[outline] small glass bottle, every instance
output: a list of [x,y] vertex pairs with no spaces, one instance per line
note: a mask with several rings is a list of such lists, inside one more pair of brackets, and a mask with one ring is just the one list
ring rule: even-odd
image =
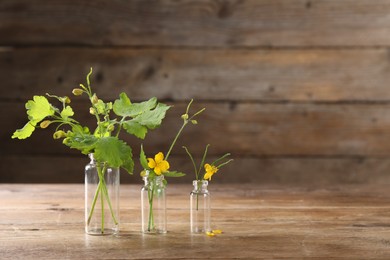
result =
[[141,190],[141,197],[142,233],[167,233],[166,222],[166,207],[165,184],[163,175],[152,177],[148,177],[148,170],[145,177],[143,177],[144,182],[144,186]]
[[203,233],[211,231],[210,224],[210,195],[207,189],[208,185],[208,181],[204,180],[199,181],[195,180],[193,182],[193,189],[190,195],[190,224],[192,233]]
[[119,231],[119,199],[120,177],[120,173],[119,168],[108,167],[106,163],[99,163],[94,159],[93,154],[89,154],[90,159],[90,163],[86,165],[85,170],[85,233],[92,235],[106,235],[117,234]]

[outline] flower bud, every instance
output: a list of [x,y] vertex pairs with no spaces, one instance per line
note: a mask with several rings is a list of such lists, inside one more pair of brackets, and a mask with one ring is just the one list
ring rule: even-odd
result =
[[188,114],[184,114],[180,117],[184,120],[187,120],[189,118]]
[[69,97],[67,96],[65,96],[64,99],[65,103],[67,104],[71,103],[71,101]]
[[96,94],[95,93],[92,97],[91,101],[93,104],[97,104],[98,102],[98,98]]
[[40,124],[40,127],[43,128],[47,128],[51,123],[51,121],[49,120],[44,120],[46,121],[42,121]]
[[53,135],[54,140],[55,139],[59,139],[65,137],[66,137],[66,133],[64,131],[60,130],[56,131]]
[[83,90],[79,88],[76,88],[72,90],[72,94],[76,96],[79,96],[83,94]]
[[191,120],[191,123],[195,125],[198,124],[197,120]]
[[64,138],[62,142],[62,143],[66,145],[69,144],[70,140],[70,138],[68,137],[66,138]]
[[115,129],[114,125],[108,125],[110,126],[106,129],[110,132],[111,132]]
[[147,176],[147,172],[144,170],[140,172],[140,176],[142,177],[146,177]]
[[90,107],[90,111],[89,109],[90,114],[95,115],[96,113],[95,109],[92,107]]

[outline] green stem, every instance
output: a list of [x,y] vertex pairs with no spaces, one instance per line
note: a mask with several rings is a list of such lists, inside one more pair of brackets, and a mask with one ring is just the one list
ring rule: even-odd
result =
[[188,147],[183,146],[183,147],[190,158],[191,161],[193,165],[196,178],[197,181],[198,179],[198,173],[196,165],[194,160],[193,157],[190,152],[187,148]]
[[[175,137],[165,157],[165,160],[167,160],[174,146],[175,145],[178,138],[185,127],[188,123],[189,122],[195,117],[201,113],[206,109],[204,108],[197,112],[189,118],[184,120],[183,124],[178,132]],[[190,107],[193,101],[194,100],[191,100],[187,107],[186,112],[187,115]]]
[[105,173],[107,169],[107,165],[105,163],[102,170],[100,164],[101,163],[97,163],[97,169],[98,173],[99,181],[93,200],[91,208],[91,210],[88,217],[87,224],[89,225],[93,214],[99,193],[101,192],[102,213],[102,232],[104,229],[104,203],[103,196],[105,196],[110,210],[111,215],[116,226],[118,222],[113,211],[111,201],[109,196],[104,178],[104,173]]
[[151,226],[154,226],[153,215],[153,200],[155,185],[154,187],[154,182],[152,182],[152,189],[151,194],[149,190],[148,189],[149,208],[149,212],[148,227],[148,231],[151,231]]
[[213,162],[212,163],[211,165],[215,165],[216,164],[225,158],[231,155],[229,154],[231,153],[227,153],[217,159]]
[[115,216],[112,206],[109,194],[108,193],[108,192],[104,177],[104,173],[105,173],[107,169],[107,165],[105,163],[104,165],[103,172],[101,173],[102,177],[101,179],[102,183],[102,188],[108,204],[109,206],[110,212],[113,219],[115,225],[119,224]]
[[178,138],[185,127],[188,123],[188,121],[184,121],[182,126],[175,137],[175,138],[172,143],[165,157],[165,160],[168,160],[168,158]]
[[200,163],[197,175],[197,179],[198,179],[200,172],[203,166],[208,152],[208,148],[210,145],[211,144],[207,144],[203,155],[201,163]]
[[101,197],[100,195],[101,199],[101,209],[102,213],[100,214],[102,214],[101,229],[101,233],[104,234],[104,220],[105,222],[104,218],[105,220],[104,215],[105,215],[104,208],[104,198],[103,193]]
[[88,221],[87,219],[87,224],[89,225],[93,214],[97,199],[99,195],[101,189],[100,187],[101,183],[100,180],[94,196],[91,208],[91,211],[89,212]]
[[223,163],[221,163],[221,164],[216,167],[219,168],[220,168],[224,166],[234,160],[232,159],[231,159]]
[[122,117],[121,121],[119,123],[118,129],[116,135],[114,136],[119,137],[120,132],[122,128],[122,125],[126,118],[125,116],[123,117]]

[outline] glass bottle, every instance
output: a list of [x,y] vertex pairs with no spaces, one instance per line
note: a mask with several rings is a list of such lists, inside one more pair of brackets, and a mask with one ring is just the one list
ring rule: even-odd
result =
[[108,167],[106,163],[99,163],[94,159],[93,154],[89,154],[90,159],[90,163],[86,165],[85,170],[85,233],[92,235],[106,235],[117,234],[119,231],[119,199],[120,177],[120,173],[119,168]]
[[211,230],[210,225],[210,195],[207,189],[208,185],[208,181],[204,180],[199,181],[195,180],[193,182],[193,189],[190,195],[190,225],[192,233],[204,233]]
[[165,183],[163,175],[158,176],[150,177],[146,175],[143,179],[145,184],[141,190],[141,201],[142,233],[167,233],[166,222],[166,208]]

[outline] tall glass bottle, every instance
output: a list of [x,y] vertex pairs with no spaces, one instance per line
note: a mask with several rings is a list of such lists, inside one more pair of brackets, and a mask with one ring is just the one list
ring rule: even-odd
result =
[[141,198],[142,232],[145,233],[167,233],[166,222],[166,203],[165,188],[164,175],[152,177],[147,176],[143,177],[144,182],[144,186],[141,190]]
[[192,233],[204,233],[211,230],[210,225],[210,195],[207,189],[208,185],[208,181],[204,180],[199,180],[201,181],[193,180],[193,189],[190,195],[190,227]]
[[90,154],[90,163],[86,165],[85,170],[85,230],[87,234],[94,235],[106,235],[117,234],[119,231],[119,199],[120,177],[120,173],[119,168],[108,167],[106,163],[97,163],[92,154]]

